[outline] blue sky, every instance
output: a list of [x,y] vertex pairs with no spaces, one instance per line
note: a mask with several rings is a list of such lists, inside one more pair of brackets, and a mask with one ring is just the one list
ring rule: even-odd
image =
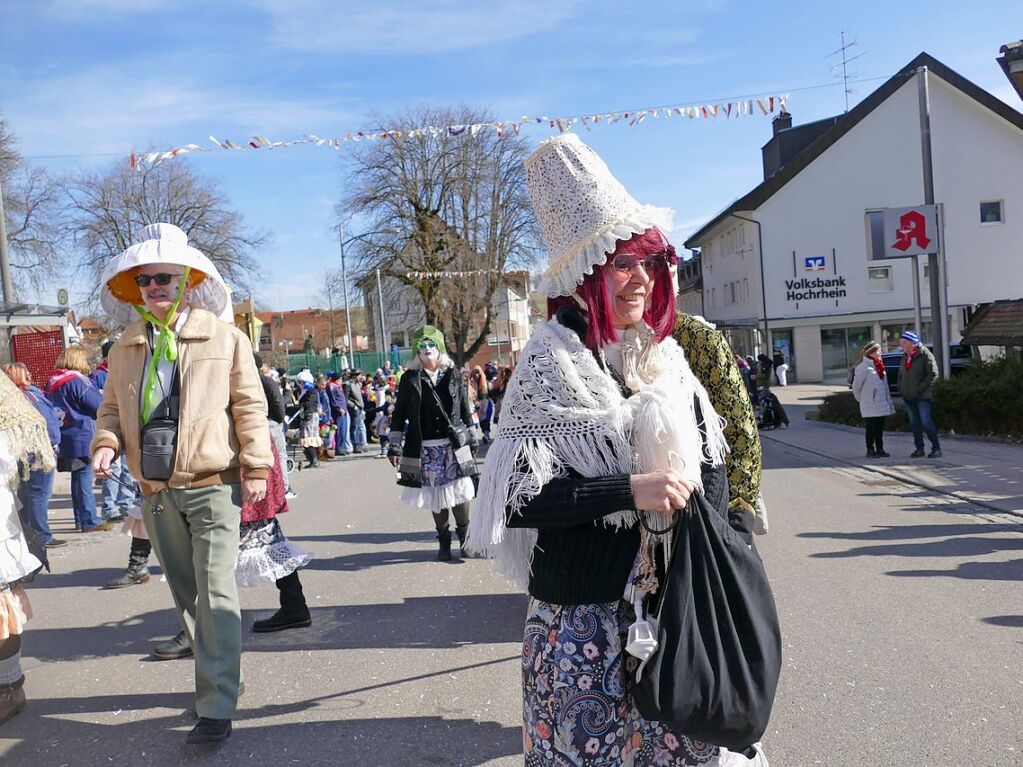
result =
[[[858,79],[879,78],[855,84],[854,104],[923,49],[1018,109],[1020,102],[994,60],[1000,45],[1023,37],[1023,5],[1017,0],[989,0],[982,4],[955,2],[730,2],[719,0],[626,3],[583,0],[313,2],[309,0],[239,0],[197,4],[165,0],[7,0],[0,31],[0,110],[18,136],[22,153],[55,171],[108,166],[136,150],[208,143],[208,134],[241,142],[254,134],[285,140],[309,133],[332,136],[378,125],[372,116],[418,105],[487,105],[501,118],[570,115],[714,100],[765,92],[791,93],[789,107],[797,124],[842,112],[843,90],[829,69],[842,30],[860,43],[851,54],[867,53],[850,67]],[[316,276],[339,263],[332,210],[343,190],[350,151],[305,146],[270,152],[217,152],[191,156],[186,162],[217,180],[250,224],[272,231],[273,245],[257,256],[264,269],[259,296],[271,309],[301,308],[314,302]],[[676,209],[675,243],[762,179],[759,149],[771,134],[769,118],[725,121],[649,120],[638,126],[600,126],[583,135],[639,200]],[[536,125],[522,132],[532,144],[552,134]]]

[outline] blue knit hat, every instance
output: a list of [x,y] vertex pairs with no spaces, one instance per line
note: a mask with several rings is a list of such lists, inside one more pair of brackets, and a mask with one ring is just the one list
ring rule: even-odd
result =
[[908,341],[914,345],[920,345],[920,340],[919,336],[915,333],[911,331],[904,331],[900,336],[900,340],[904,340]]

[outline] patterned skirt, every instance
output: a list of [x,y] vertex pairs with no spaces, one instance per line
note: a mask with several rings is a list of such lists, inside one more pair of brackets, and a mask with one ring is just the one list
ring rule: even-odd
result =
[[566,765],[645,767],[677,767],[696,765],[719,765],[719,747],[678,734],[662,723],[646,721],[634,706],[630,692],[631,674],[639,661],[624,651],[627,632],[633,618],[631,607],[623,599],[612,603],[563,606],[530,599],[523,645],[524,746],[526,767],[542,767]]
[[420,456],[422,479],[422,488],[404,488],[401,498],[402,502],[416,508],[423,508],[435,512],[471,501],[475,496],[475,486],[471,478],[463,476],[453,448],[449,440],[445,439],[423,441]]

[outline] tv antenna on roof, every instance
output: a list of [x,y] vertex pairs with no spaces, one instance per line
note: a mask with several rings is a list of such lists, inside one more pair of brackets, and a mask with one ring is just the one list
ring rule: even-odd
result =
[[847,44],[844,29],[841,33],[842,46],[824,58],[830,58],[841,55],[841,60],[830,67],[832,72],[841,67],[841,74],[836,72],[835,77],[842,79],[845,97],[845,112],[849,112],[849,96],[857,91],[849,88],[849,79],[858,77],[860,73],[848,71],[848,64],[865,56],[870,51],[865,51],[854,56],[849,57],[849,51],[859,43],[855,38]]

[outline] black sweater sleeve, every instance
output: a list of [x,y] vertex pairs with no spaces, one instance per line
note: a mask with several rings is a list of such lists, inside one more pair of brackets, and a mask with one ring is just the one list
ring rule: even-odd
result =
[[543,487],[540,492],[522,507],[519,513],[512,513],[510,509],[506,509],[506,523],[509,528],[532,528],[540,530],[562,530],[591,523],[604,516],[621,511],[634,509],[634,501],[629,474],[623,474],[596,478],[586,478],[575,476],[554,479]]

